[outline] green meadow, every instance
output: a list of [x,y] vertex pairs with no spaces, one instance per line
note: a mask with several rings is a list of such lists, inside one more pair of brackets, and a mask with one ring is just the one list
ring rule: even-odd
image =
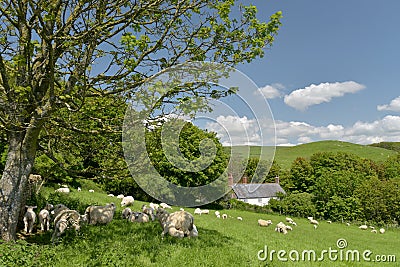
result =
[[[108,196],[96,187],[94,193],[87,192],[91,187],[84,186],[81,193],[73,189],[67,198],[76,199],[85,204],[105,204],[114,201],[118,207],[113,220],[110,224],[101,226],[84,226],[79,233],[67,232],[55,246],[50,243],[51,232],[28,236],[20,235],[20,239],[15,243],[0,243],[0,266],[164,266],[328,266],[400,266],[400,229],[389,229],[383,234],[360,230],[356,224],[348,226],[341,223],[328,223],[322,220],[317,230],[304,218],[291,217],[298,224],[286,235],[274,231],[275,225],[281,221],[285,222],[285,215],[259,213],[237,210],[220,210],[221,214],[226,213],[229,219],[224,220],[216,218],[214,210],[210,210],[210,214],[195,215],[195,223],[199,232],[199,237],[179,239],[168,236],[161,238],[162,229],[157,221],[144,224],[132,223],[121,219],[121,207],[117,198]],[[274,223],[268,227],[260,227],[257,223],[258,219],[270,219]],[[139,210],[144,202],[135,200],[132,210]],[[340,238],[346,240],[347,246],[339,249],[337,242]],[[392,262],[376,263],[377,255]],[[44,196],[54,189],[45,188]],[[193,214],[194,208],[184,208]],[[370,261],[363,260],[363,252],[366,256]],[[173,207],[172,211],[179,210],[179,207]],[[238,216],[242,217],[243,221],[237,220]],[[361,258],[357,261],[357,254]]]

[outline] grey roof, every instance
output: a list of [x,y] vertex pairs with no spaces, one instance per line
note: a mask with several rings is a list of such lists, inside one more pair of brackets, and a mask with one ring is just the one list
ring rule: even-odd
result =
[[237,184],[232,186],[232,188],[238,199],[260,198],[264,198],[275,197],[277,192],[281,192],[285,194],[285,192],[282,188],[278,183],[267,183],[263,184]]

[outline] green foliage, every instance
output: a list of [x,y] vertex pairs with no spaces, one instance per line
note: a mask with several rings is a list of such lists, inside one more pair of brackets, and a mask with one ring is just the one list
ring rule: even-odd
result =
[[313,195],[305,192],[301,193],[293,193],[283,197],[280,200],[272,199],[268,202],[270,207],[273,211],[289,215],[300,217],[314,216],[317,210],[313,202]]
[[291,168],[290,169],[289,179],[292,181],[290,190],[293,192],[307,192],[309,193],[313,191],[313,188],[315,183],[314,170],[310,163],[310,162],[303,158],[297,158],[292,164]]
[[388,158],[384,163],[384,178],[387,179],[400,179],[400,154],[398,154]]

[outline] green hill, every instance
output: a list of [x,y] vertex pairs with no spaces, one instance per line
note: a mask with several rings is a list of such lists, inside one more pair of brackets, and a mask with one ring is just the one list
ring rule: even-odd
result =
[[[388,157],[397,153],[396,151],[379,147],[367,145],[362,145],[339,141],[320,141],[289,147],[276,147],[274,160],[284,169],[289,169],[293,161],[298,157],[310,158],[314,153],[321,152],[341,152],[352,153],[360,157],[373,160],[377,162],[381,162],[387,159]],[[259,157],[261,149],[261,147],[254,146],[250,147],[246,146],[236,146],[234,151],[243,151],[242,156],[246,154],[248,149],[250,149],[250,157]],[[267,155],[271,154],[273,150],[272,146],[271,148],[267,149]]]

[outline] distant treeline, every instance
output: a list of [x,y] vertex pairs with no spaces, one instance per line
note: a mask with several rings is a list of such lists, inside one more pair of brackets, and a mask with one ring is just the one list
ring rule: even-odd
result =
[[381,142],[379,143],[371,144],[370,146],[383,148],[385,149],[392,150],[398,152],[400,152],[400,142]]

